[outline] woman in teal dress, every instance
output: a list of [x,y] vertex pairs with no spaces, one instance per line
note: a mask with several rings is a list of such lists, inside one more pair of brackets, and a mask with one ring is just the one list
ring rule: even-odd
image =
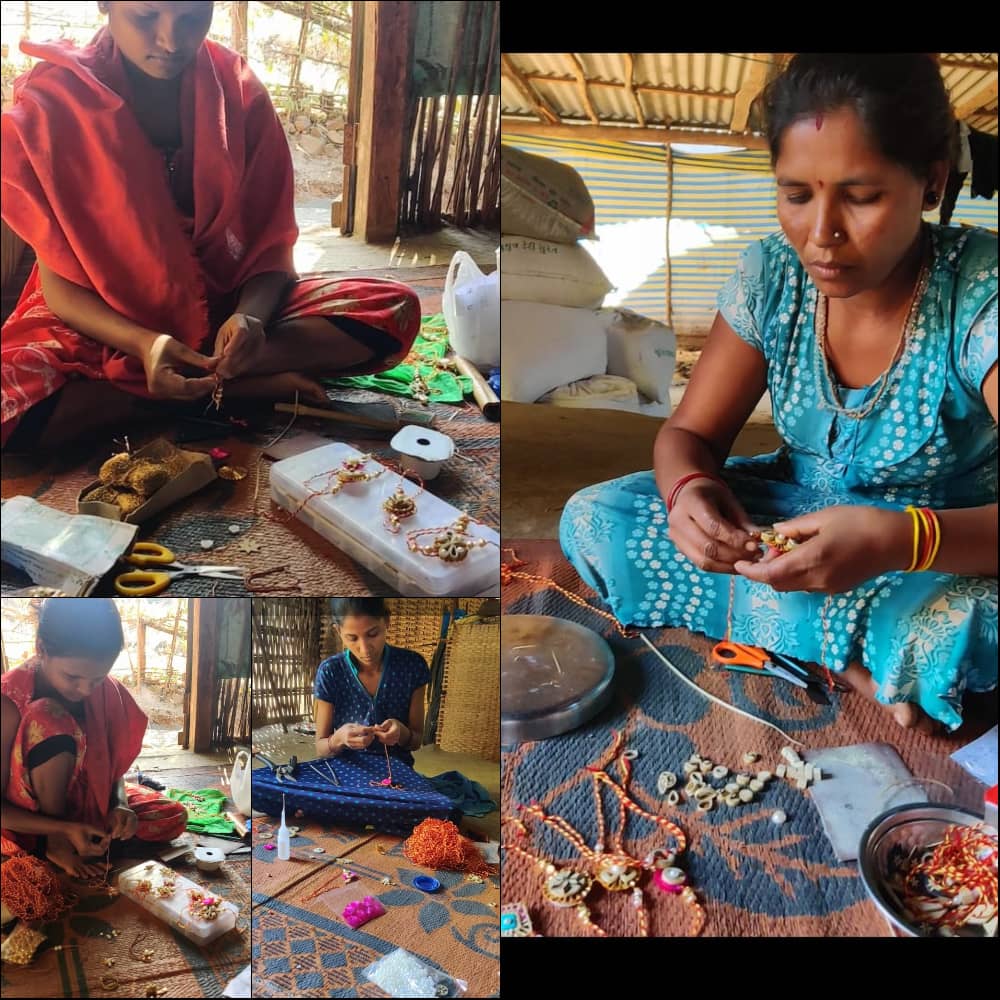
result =
[[[653,470],[581,490],[566,506],[561,525],[561,546],[571,562],[623,622],[644,626],[682,626],[713,637],[730,637],[830,667],[885,705],[902,726],[960,725],[963,692],[993,690],[997,677],[997,236],[982,230],[942,228],[922,222],[921,213],[937,203],[947,178],[951,111],[939,69],[929,55],[800,55],[767,90],[765,102],[781,232],[748,246],[719,296],[719,310],[682,401],[656,438]],[[783,446],[770,455],[727,459],[732,443],[766,389]],[[940,547],[930,570],[911,572],[915,528],[907,505],[935,511],[941,527]],[[771,525],[800,544],[788,554],[760,559],[754,528]]]

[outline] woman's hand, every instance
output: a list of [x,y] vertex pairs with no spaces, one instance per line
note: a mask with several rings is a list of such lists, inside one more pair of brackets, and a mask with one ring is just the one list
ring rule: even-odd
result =
[[154,399],[192,400],[212,394],[215,384],[214,377],[187,377],[182,371],[193,368],[214,372],[216,360],[196,352],[168,334],[159,334],[150,341],[141,355],[150,394]]
[[832,507],[775,524],[775,530],[801,543],[790,552],[758,562],[740,561],[735,566],[736,571],[746,578],[767,584],[777,591],[807,591],[831,594],[845,592],[865,581],[886,572],[904,569],[912,560],[912,526],[909,515],[904,512],[859,505]]
[[759,552],[759,543],[751,536],[754,526],[731,490],[725,486],[712,480],[699,478],[688,483],[680,490],[669,517],[669,537],[678,549],[696,566],[707,572],[733,574],[738,561],[746,561]]
[[341,747],[356,750],[364,750],[373,742],[375,735],[373,727],[348,723],[336,730],[333,735],[333,742]]
[[408,729],[402,723],[395,719],[388,719],[373,728],[374,733],[380,742],[387,746],[395,746],[402,742],[404,730],[408,733]]
[[138,817],[134,811],[124,806],[118,806],[113,809],[109,816],[110,825],[108,833],[111,839],[127,840],[134,836],[138,827]]
[[107,852],[111,838],[107,832],[89,824],[78,822],[69,822],[62,831],[62,836],[72,847],[80,857],[97,857]]
[[224,380],[252,374],[265,343],[265,332],[263,323],[253,316],[237,312],[228,318],[219,329],[216,336],[214,353],[218,363],[216,371]]

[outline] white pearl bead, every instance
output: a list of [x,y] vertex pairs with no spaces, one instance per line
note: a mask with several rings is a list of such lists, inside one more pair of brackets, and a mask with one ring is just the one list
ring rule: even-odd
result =
[[785,823],[787,819],[786,813],[782,810],[776,810],[771,817],[771,822],[777,825],[781,825]]

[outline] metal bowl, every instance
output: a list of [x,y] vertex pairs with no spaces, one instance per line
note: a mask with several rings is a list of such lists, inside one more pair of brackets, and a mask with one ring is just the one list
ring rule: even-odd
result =
[[501,619],[501,743],[506,746],[529,740],[541,740],[566,732],[583,724],[599,712],[611,699],[613,693],[614,657],[606,641],[594,631],[570,621],[544,615],[504,615]]
[[878,817],[869,825],[862,836],[858,853],[860,875],[869,896],[892,927],[902,936],[928,936],[928,931],[920,929],[904,912],[888,884],[891,857],[897,848],[909,853],[912,849],[922,849],[940,842],[946,829],[955,825],[970,826],[982,822],[982,816],[961,808],[924,803],[899,806],[889,810]]

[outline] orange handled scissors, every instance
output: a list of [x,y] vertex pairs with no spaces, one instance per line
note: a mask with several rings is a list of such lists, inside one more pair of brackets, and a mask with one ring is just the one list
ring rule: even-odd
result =
[[801,678],[796,676],[786,669],[775,664],[764,649],[725,641],[721,641],[713,647],[712,656],[714,661],[730,669],[742,669],[752,672],[771,674],[808,691],[809,684]]

